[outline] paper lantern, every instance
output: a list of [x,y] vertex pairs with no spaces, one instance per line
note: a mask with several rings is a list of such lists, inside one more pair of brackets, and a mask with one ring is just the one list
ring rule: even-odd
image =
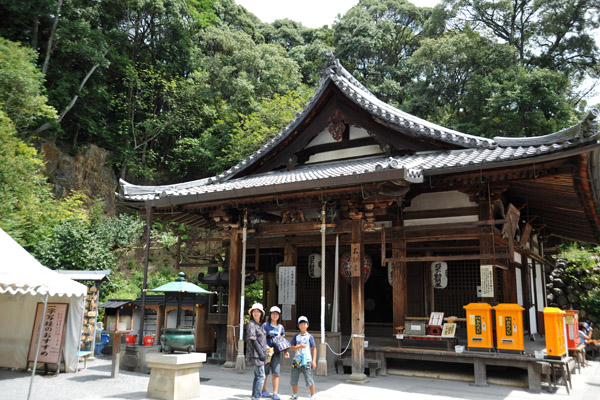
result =
[[321,262],[322,258],[320,254],[316,253],[313,253],[309,255],[308,260],[308,273],[309,277],[314,278],[320,278],[321,276]]
[[[351,273],[352,269],[352,261],[350,253],[346,252],[347,253],[343,253],[340,259],[340,267],[339,265],[341,276],[348,282],[350,282]],[[372,268],[372,260],[370,256],[365,253],[363,257],[363,282],[367,281],[370,275]]]

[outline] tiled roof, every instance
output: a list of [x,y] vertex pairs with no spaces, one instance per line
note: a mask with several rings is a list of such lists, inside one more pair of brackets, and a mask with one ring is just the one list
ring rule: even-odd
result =
[[[594,108],[576,125],[549,135],[523,138],[511,138],[499,137],[489,139],[458,132],[426,121],[395,108],[379,100],[352,76],[330,52],[321,84],[300,113],[279,133],[243,161],[218,176],[180,184],[157,186],[139,186],[120,181],[123,193],[116,196],[126,201],[143,201],[194,195],[201,201],[201,197],[209,193],[245,191],[245,189],[279,185],[288,183],[324,180],[342,176],[364,175],[388,169],[403,170],[405,180],[414,183],[422,181],[424,175],[436,171],[475,166],[482,166],[509,161],[526,159],[562,151],[597,141],[598,132],[596,119],[600,112]],[[373,157],[301,166],[291,171],[276,171],[238,178],[233,177],[272,150],[292,132],[311,111],[330,83],[335,84],[346,96],[363,109],[392,126],[396,126],[418,137],[431,138],[459,146],[464,149],[423,152],[408,156],[387,158],[383,157]]]
[[194,186],[184,184],[180,187],[176,185],[163,186],[160,190],[154,190],[154,187],[144,187],[130,185],[124,181],[120,181],[123,192],[119,197],[128,201],[142,201],[173,197],[196,195],[200,201],[203,194],[221,192],[237,192],[242,195],[245,189],[261,187],[272,187],[287,183],[310,182],[325,184],[327,179],[348,176],[362,175],[366,177],[371,174],[387,170],[404,170],[403,178],[409,183],[418,183],[423,181],[423,176],[439,171],[471,167],[482,167],[509,161],[530,159],[566,150],[577,146],[584,142],[596,142],[595,137],[582,138],[573,136],[570,140],[554,143],[523,146],[496,146],[492,148],[474,148],[454,150],[421,152],[401,157],[387,157],[381,156],[301,166],[289,171],[276,171],[234,179],[224,182],[207,183]]

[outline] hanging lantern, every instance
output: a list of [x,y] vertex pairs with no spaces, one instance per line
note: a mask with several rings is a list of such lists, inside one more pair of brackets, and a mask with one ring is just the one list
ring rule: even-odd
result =
[[308,273],[309,277],[314,278],[320,278],[321,276],[321,262],[322,258],[320,254],[316,253],[313,253],[308,256]]
[[435,289],[443,289],[447,287],[448,283],[448,267],[446,262],[442,261],[436,261],[431,263],[431,267],[432,281]]
[[[352,264],[351,253],[347,252],[340,257],[340,272],[343,278],[348,282],[350,282],[351,273],[352,269]],[[365,253],[363,257],[363,282],[367,281],[370,275],[372,268],[372,260],[370,256]]]
[[283,262],[280,262],[276,264],[275,271],[275,280],[277,287],[279,283],[279,271],[281,266],[283,266]]

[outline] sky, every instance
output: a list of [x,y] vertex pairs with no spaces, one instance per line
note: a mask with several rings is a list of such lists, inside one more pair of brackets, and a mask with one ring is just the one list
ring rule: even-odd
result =
[[[335,21],[338,14],[343,15],[352,7],[358,4],[358,0],[246,0],[234,0],[237,4],[242,6],[255,15],[263,22],[270,23],[275,20],[287,18],[301,23],[305,26],[312,28],[317,28],[326,25],[332,26]],[[439,3],[441,0],[409,0],[419,7],[432,7]],[[600,103],[600,91],[598,88],[593,95],[588,97],[588,104],[592,105]],[[591,81],[584,82],[583,87],[589,86]],[[600,42],[600,33],[597,33],[597,41]]]

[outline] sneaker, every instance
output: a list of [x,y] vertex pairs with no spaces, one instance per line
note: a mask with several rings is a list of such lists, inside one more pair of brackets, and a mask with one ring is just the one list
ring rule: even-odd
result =
[[312,394],[314,395],[311,395],[310,399],[312,400],[316,400],[317,399],[316,394]]
[[272,397],[273,400],[280,400],[280,398],[277,394],[273,394]]
[[293,394],[290,398],[290,400],[298,400],[298,396],[297,394]]
[[270,398],[273,396],[267,391],[266,391],[262,393],[261,396],[263,398]]

